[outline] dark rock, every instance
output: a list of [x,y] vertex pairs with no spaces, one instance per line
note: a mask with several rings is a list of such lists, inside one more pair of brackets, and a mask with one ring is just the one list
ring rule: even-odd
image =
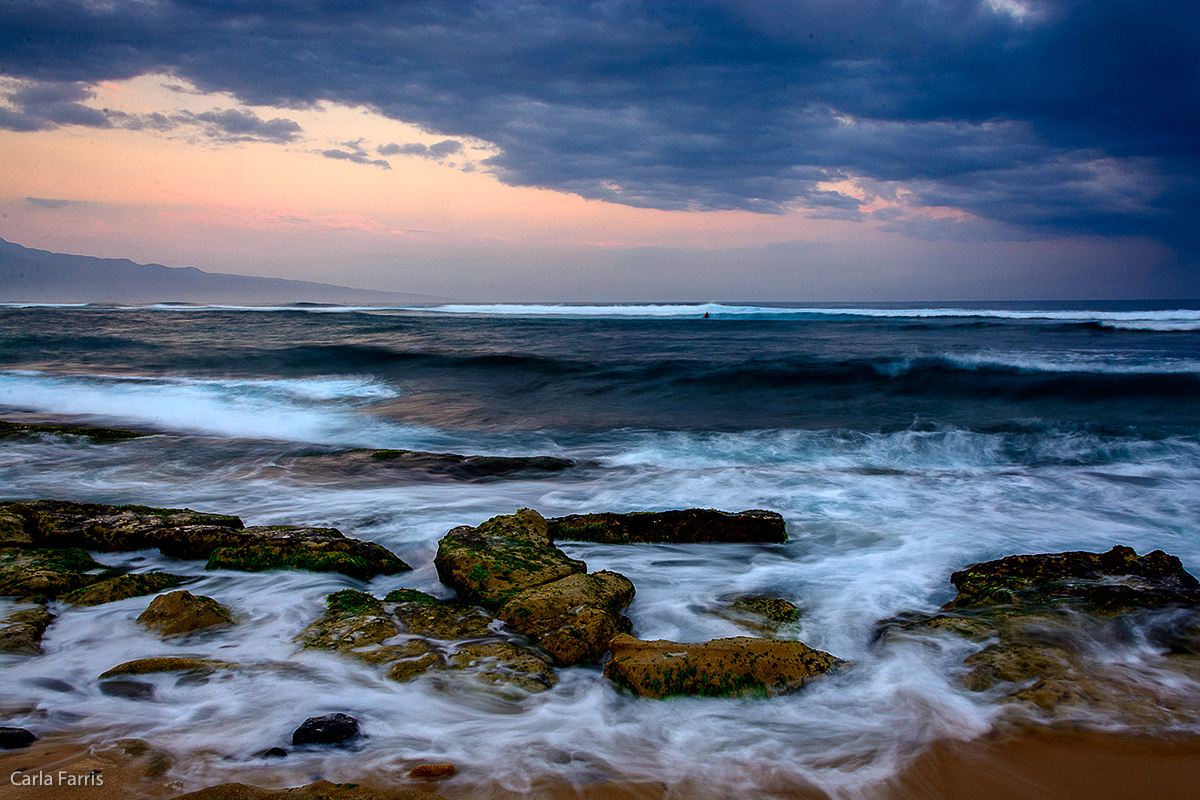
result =
[[1016,555],[974,565],[951,574],[951,581],[959,591],[958,596],[944,607],[948,610],[981,608],[995,606],[1037,607],[1052,604],[1070,604],[1090,613],[1117,614],[1137,609],[1200,604],[1200,582],[1184,570],[1179,559],[1158,550],[1141,557],[1130,547],[1116,546],[1106,553],[1075,551],[1054,554]]
[[317,717],[309,718],[293,732],[292,742],[293,746],[308,745],[343,745],[361,736],[358,720],[351,716],[341,713],[333,713]]
[[846,663],[825,652],[813,649],[800,642],[740,637],[713,640],[705,643],[678,643],[664,640],[644,641],[621,633],[611,642],[612,655],[603,673],[616,683],[639,696],[657,698],[680,695],[724,696],[741,695],[766,695],[794,691],[821,675]]
[[206,568],[257,571],[288,568],[320,572],[337,572],[364,581],[379,575],[393,574],[411,569],[406,563],[378,544],[348,538],[335,529],[281,526],[246,528],[239,544],[218,548],[210,554]]
[[118,679],[104,681],[99,684],[100,691],[105,695],[133,699],[153,699],[155,691],[153,684],[138,681]]
[[751,510],[733,513],[707,509],[688,509],[657,512],[601,513],[571,515],[547,520],[550,537],[555,540],[572,540],[611,543],[660,542],[679,543],[722,542],[784,542],[787,538],[784,519],[778,513],[762,510]]
[[0,553],[0,596],[12,596],[44,600],[91,584],[111,576],[111,572],[94,575],[93,570],[104,570],[104,566],[94,561],[85,550],[74,548],[51,550],[12,550]]
[[453,776],[457,773],[457,769],[454,764],[450,763],[444,764],[430,764],[420,765],[409,771],[408,777],[419,779],[434,779]]
[[259,758],[280,758],[285,757],[289,754],[286,749],[279,747],[271,747],[254,755]]
[[233,621],[229,611],[215,600],[205,596],[196,596],[185,590],[181,590],[156,597],[136,620],[144,626],[165,636],[188,633],[220,626],[232,625]]
[[493,478],[534,477],[554,475],[575,466],[575,461],[547,456],[533,457],[467,456],[449,453],[439,453],[405,450],[374,450],[369,453],[370,459],[377,465],[443,478],[471,481]]
[[39,738],[27,729],[13,727],[0,727],[0,749],[15,749],[27,747]]
[[0,437],[6,438],[39,436],[43,434],[86,438],[98,443],[108,443],[149,436],[150,434],[121,429],[91,426],[73,425],[57,425],[22,423],[0,420]]
[[188,581],[190,579],[168,573],[155,571],[148,573],[125,574],[99,581],[86,587],[65,594],[60,599],[64,602],[76,605],[93,606],[135,597],[153,594],[172,588]]
[[35,655],[42,653],[41,642],[45,631],[56,617],[41,606],[34,606],[13,613],[0,622],[0,652],[11,652]]
[[229,783],[203,789],[180,796],[174,800],[446,800],[442,796],[424,791],[389,788],[381,789],[355,784],[340,783],[336,784],[326,781],[320,781],[306,786],[283,789],[268,789],[237,783]]
[[99,676],[101,680],[124,675],[136,675],[169,672],[193,672],[200,671],[207,672],[239,666],[233,663],[219,660],[189,657],[162,656],[132,660],[121,664],[106,671]]
[[555,546],[548,535],[546,519],[531,509],[520,509],[516,514],[496,516],[475,528],[466,527],[454,528],[440,541],[435,563],[441,580],[455,589],[460,599],[495,610],[498,617],[539,642],[562,666],[599,660],[614,634],[631,630],[629,620],[619,613],[632,599],[634,592],[631,582],[616,573],[604,572],[588,575],[584,562],[572,559]]

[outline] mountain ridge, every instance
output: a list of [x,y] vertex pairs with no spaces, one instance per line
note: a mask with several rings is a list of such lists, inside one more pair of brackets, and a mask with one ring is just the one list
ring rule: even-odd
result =
[[163,302],[212,303],[240,305],[258,305],[306,302],[317,303],[374,305],[435,303],[444,300],[436,296],[356,288],[308,281],[205,271],[193,266],[173,267],[155,263],[140,264],[129,259],[63,254],[26,247],[0,238],[0,302],[90,303],[95,302],[142,304]]

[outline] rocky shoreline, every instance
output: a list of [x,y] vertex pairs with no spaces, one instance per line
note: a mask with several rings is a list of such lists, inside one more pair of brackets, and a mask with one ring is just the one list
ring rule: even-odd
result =
[[[625,611],[635,596],[634,583],[610,569],[590,572],[584,562],[566,555],[554,542],[572,539],[627,544],[646,542],[778,542],[787,537],[781,516],[765,511],[725,512],[701,509],[545,518],[531,508],[452,529],[440,540],[433,564],[441,581],[458,599],[447,601],[413,589],[394,589],[381,598],[359,589],[343,589],[327,595],[325,611],[295,639],[298,650],[320,650],[365,663],[395,681],[461,682],[520,698],[552,689],[563,666],[596,665],[619,690],[647,699],[686,695],[767,697],[797,691],[826,673],[853,670],[854,665],[787,636],[801,612],[788,598],[727,595],[718,601],[723,615],[746,629],[747,635],[698,643],[637,640]],[[949,576],[959,594],[936,613],[882,620],[877,627],[876,647],[919,645],[949,636],[973,644],[959,679],[965,688],[1049,720],[1080,707],[1132,722],[1196,721],[1195,699],[1153,693],[1105,665],[1096,648],[1107,637],[1140,635],[1162,652],[1162,663],[1181,676],[1200,681],[1200,584],[1175,557],[1156,551],[1142,556],[1120,545],[1105,553],[1074,552],[1012,556],[969,566]],[[215,598],[194,595],[183,588],[189,579],[165,572],[129,573],[102,566],[91,555],[154,548],[174,558],[206,561],[206,569],[253,571],[288,569],[338,572],[358,580],[405,572],[410,566],[380,545],[353,539],[330,527],[246,527],[238,517],[180,509],[39,500],[0,502],[0,594],[22,602],[0,622],[0,650],[37,658],[45,631],[72,608],[154,595],[136,622],[167,640],[238,623],[235,615]],[[132,698],[153,696],[154,687],[136,676],[166,673],[195,677],[265,666],[165,655],[97,668],[97,682],[103,693]],[[293,737],[293,746],[345,746],[359,735],[357,720],[338,714],[345,736]],[[23,728],[0,729],[0,748],[29,746],[37,737]],[[265,790],[220,789],[188,797],[275,797]],[[287,749],[273,745],[264,754],[286,758]],[[311,797],[341,796],[322,786]]]

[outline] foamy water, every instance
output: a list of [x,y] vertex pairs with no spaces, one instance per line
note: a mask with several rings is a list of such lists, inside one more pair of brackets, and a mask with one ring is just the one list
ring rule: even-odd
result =
[[[189,591],[214,597],[233,609],[235,628],[164,643],[135,624],[147,598],[59,611],[41,657],[0,656],[3,723],[104,739],[140,737],[179,756],[175,774],[191,786],[272,771],[283,782],[396,777],[416,763],[454,762],[464,782],[520,792],[540,777],[578,783],[617,780],[706,785],[713,795],[766,796],[788,782],[813,784],[839,796],[863,796],[937,741],[974,739],[992,729],[1001,711],[991,695],[967,692],[954,681],[976,645],[946,636],[879,644],[878,621],[906,612],[932,611],[953,596],[949,573],[967,564],[1018,552],[1107,549],[1116,544],[1173,553],[1199,575],[1200,437],[1180,430],[1142,434],[1040,421],[1037,415],[1063,401],[1057,394],[1009,427],[968,427],[932,420],[898,428],[770,427],[670,429],[629,426],[593,431],[541,425],[483,430],[416,424],[379,410],[430,388],[398,371],[260,375],[33,369],[24,366],[0,371],[0,402],[11,411],[64,415],[180,433],[99,445],[48,435],[0,443],[0,472],[8,499],[54,498],[176,506],[241,515],[247,523],[329,525],[388,547],[416,569],[365,584],[331,574],[204,572],[202,563],[166,559],[154,551],[96,556],[107,564],[196,576]],[[794,695],[769,699],[635,699],[613,688],[594,666],[561,669],[559,686],[541,695],[517,697],[441,684],[429,677],[398,685],[368,665],[296,647],[295,636],[321,614],[326,594],[347,586],[382,594],[401,585],[450,597],[431,565],[437,542],[447,530],[527,505],[546,515],[698,507],[772,509],[785,515],[791,540],[783,545],[562,545],[592,569],[613,569],[632,579],[638,593],[628,612],[638,637],[696,641],[746,633],[716,611],[731,593],[766,593],[794,600],[804,613],[790,635],[854,663],[851,669],[816,682]],[[363,446],[513,455],[548,454],[575,459],[581,465],[553,478],[467,483],[297,471],[295,458]],[[106,696],[99,691],[98,674],[128,659],[168,654],[200,655],[249,665],[196,682],[169,675],[139,677],[156,687],[152,701]],[[268,765],[253,754],[287,742],[304,718],[336,711],[359,717],[368,736],[357,751],[298,752]],[[1138,639],[1105,643],[1103,656],[1147,685],[1174,683],[1173,693],[1200,695],[1161,668],[1162,653]],[[1145,374],[1186,371],[1187,349],[1160,362],[1141,347],[1113,355],[1046,351],[1053,363],[1083,360],[1117,372],[1141,358]],[[739,400],[750,419],[767,386]],[[1082,721],[1101,729],[1123,723],[1098,717]],[[493,386],[489,399],[503,405],[507,396]],[[1007,349],[997,359],[1027,358]]]

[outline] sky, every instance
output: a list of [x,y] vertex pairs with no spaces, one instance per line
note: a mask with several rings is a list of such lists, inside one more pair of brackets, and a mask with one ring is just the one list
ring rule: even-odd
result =
[[316,0],[10,0],[0,8],[0,237],[32,248],[481,301],[829,301],[1200,298],[1200,4],[1190,0],[725,0],[721,2],[320,2]]

